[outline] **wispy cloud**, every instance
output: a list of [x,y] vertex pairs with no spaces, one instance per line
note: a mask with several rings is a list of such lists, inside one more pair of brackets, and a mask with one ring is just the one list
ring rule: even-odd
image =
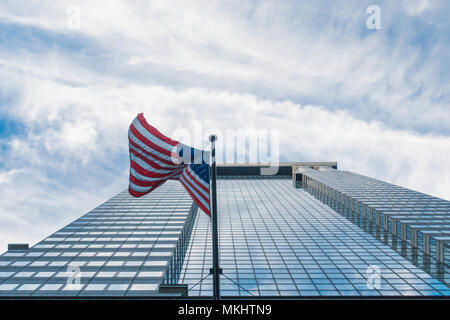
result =
[[3,1],[0,5],[0,123],[13,123],[18,125],[1,126],[0,143],[0,225],[13,227],[0,230],[0,245],[26,238],[35,241],[124,188],[127,182],[127,127],[136,113],[143,111],[152,123],[168,134],[180,127],[192,128],[200,122],[204,128],[226,129],[241,128],[271,128],[280,130],[281,153],[284,160],[336,160],[341,167],[449,199],[450,131],[449,60],[449,26],[446,22],[449,6],[446,1],[380,1],[382,30],[371,31],[366,28],[366,8],[372,1],[331,2],[261,1],[247,3],[228,1],[167,1],[161,2],[129,1],[78,1],[80,26],[67,28],[74,13],[72,1],[28,1],[25,5],[19,1]]

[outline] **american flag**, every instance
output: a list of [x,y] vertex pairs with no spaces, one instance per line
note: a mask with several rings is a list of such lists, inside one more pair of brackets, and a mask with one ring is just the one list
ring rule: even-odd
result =
[[165,136],[147,122],[141,112],[133,121],[129,128],[128,136],[129,140],[130,168],[129,193],[135,197],[140,197],[154,190],[168,180],[179,180],[194,201],[206,214],[210,215],[209,152],[192,148],[169,138]]

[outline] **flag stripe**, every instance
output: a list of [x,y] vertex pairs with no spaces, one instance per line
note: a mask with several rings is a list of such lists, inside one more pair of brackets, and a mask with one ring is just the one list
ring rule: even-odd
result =
[[[207,197],[203,196],[205,195],[200,195],[198,191],[196,189],[192,184],[191,182],[186,179],[185,171],[184,171],[180,178],[180,181],[190,188],[189,189],[195,194],[195,195],[197,199],[203,203],[204,202],[208,203],[209,201],[209,196]],[[186,168],[185,170],[187,170]]]
[[137,192],[143,193],[145,194],[149,192],[154,187],[145,187],[139,186],[133,183],[130,178],[129,185],[129,187],[133,190]]
[[198,180],[191,175],[191,169],[188,167],[187,169],[183,171],[183,174],[188,181],[192,184],[194,184],[196,188],[200,193],[204,195],[205,199],[207,199],[209,202],[209,191],[208,189],[204,190],[203,187],[204,186],[200,184]]
[[143,143],[150,149],[157,152],[159,154],[165,155],[165,156],[170,158],[171,156],[171,151],[170,151],[159,146],[155,144],[151,141],[149,140],[136,129],[132,123],[130,126],[130,130],[136,138],[137,138]]
[[176,146],[178,143],[178,142],[167,137],[161,133],[155,128],[149,124],[148,123],[145,118],[144,119],[143,113],[139,113],[137,117],[143,127],[156,137],[168,144],[172,146]]
[[172,178],[176,178],[176,177],[180,172],[181,171],[174,172],[169,175],[165,176],[166,177],[156,178],[149,177],[147,176],[142,174],[135,169],[131,167],[130,172],[134,178],[142,182],[143,183],[154,183]]
[[188,184],[188,182],[187,184],[183,174],[182,176],[181,174],[180,181],[185,188],[190,194],[192,199],[200,206],[208,210],[209,213],[209,203],[199,196],[197,192]]
[[155,189],[159,186],[165,182],[166,181],[163,181],[159,183],[155,183],[155,185],[151,187],[141,187],[134,184],[130,181],[129,186],[129,190],[133,190],[133,194],[132,192],[129,193],[136,197],[139,197],[144,195]]
[[[146,170],[140,166],[135,162],[131,160],[130,161],[130,171],[132,169],[139,174],[148,178],[149,179],[162,179],[166,178],[171,174],[163,174],[165,175],[156,174],[150,171]],[[171,173],[176,172],[178,171],[171,171]]]
[[176,170],[176,168],[168,169],[158,169],[154,167],[157,166],[154,162],[151,162],[148,158],[142,157],[142,156],[138,154],[137,156],[131,149],[130,151],[130,160],[136,163],[144,169],[153,173],[163,176],[170,173],[174,170]]
[[130,125],[128,134],[129,142],[130,165],[129,192],[133,197],[140,197],[154,190],[168,180],[179,180],[191,197],[201,210],[210,215],[209,191],[209,152],[192,148],[171,139],[165,136],[149,124],[141,112],[133,121]]
[[197,201],[195,197],[191,191],[186,185],[182,184],[187,192],[188,192],[191,197],[194,201],[206,214],[210,215],[209,205],[207,208],[201,202]]
[[129,138],[130,144],[138,148],[145,153],[150,155],[150,156],[155,158],[155,159],[160,161],[169,165],[173,165],[172,157],[168,156],[167,156],[155,151],[146,145],[136,137],[130,129],[129,132]]
[[[204,193],[200,192],[201,189],[199,189],[197,184],[194,181],[190,180],[186,173],[187,169],[182,173],[180,180],[182,178],[184,183],[185,183],[198,195],[205,201],[209,201],[209,195],[207,195]],[[204,192],[203,189],[202,191]]]
[[140,134],[157,146],[166,150],[171,150],[176,146],[167,143],[160,139],[156,136],[151,133],[150,131],[143,127],[143,126],[140,121],[136,118],[133,122],[133,125]]
[[192,180],[196,181],[199,187],[200,188],[206,193],[209,195],[209,185],[201,178],[196,175],[195,172],[188,168],[188,169],[186,172],[186,173],[191,179]]
[[178,167],[171,162],[167,161],[163,159],[158,159],[158,157],[154,155],[150,154],[144,150],[137,147],[131,141],[130,145],[130,149],[133,150],[141,155],[146,158],[147,158],[153,162],[158,166],[161,168],[175,168]]

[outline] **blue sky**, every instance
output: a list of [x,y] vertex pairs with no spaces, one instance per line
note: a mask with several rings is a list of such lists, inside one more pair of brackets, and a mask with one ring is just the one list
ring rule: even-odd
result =
[[[128,170],[127,127],[138,112],[144,112],[148,120],[168,135],[178,128],[191,129],[200,125],[206,129],[275,129],[280,131],[280,150],[283,161],[338,161],[339,167],[391,182],[450,200],[450,30],[448,1],[248,1],[111,1],[106,6],[104,1],[14,1],[0,2],[0,250],[5,249],[8,242],[36,242],[127,187]],[[370,5],[379,5],[381,12],[381,30],[368,30],[366,8]]]

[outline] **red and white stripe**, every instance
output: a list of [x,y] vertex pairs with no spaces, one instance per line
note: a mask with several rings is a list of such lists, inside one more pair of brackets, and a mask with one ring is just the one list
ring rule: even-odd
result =
[[128,136],[129,140],[130,164],[130,169],[129,192],[133,197],[140,197],[152,191],[169,179],[175,179],[180,181],[195,202],[205,213],[210,214],[209,205],[209,186],[191,170],[189,164],[179,163],[177,151],[180,143],[165,136],[147,122],[141,112],[133,121],[129,128]]
[[209,186],[205,186],[204,181],[196,176],[195,171],[194,173],[191,169],[189,165],[183,171],[180,177],[180,181],[199,207],[206,213],[210,216]]

